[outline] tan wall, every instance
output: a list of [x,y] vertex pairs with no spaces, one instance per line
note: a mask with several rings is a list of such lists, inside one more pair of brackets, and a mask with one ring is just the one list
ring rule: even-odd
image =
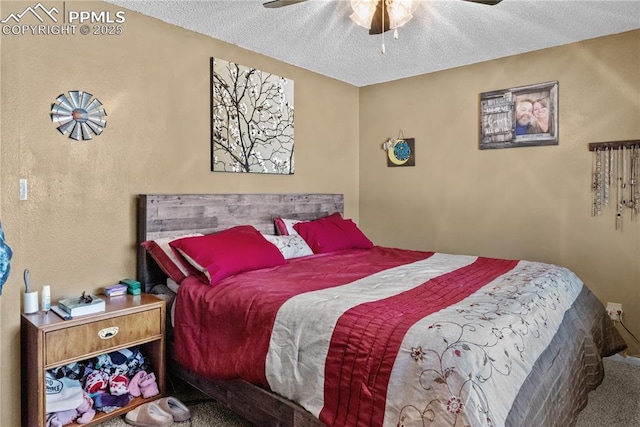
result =
[[[52,300],[97,288],[135,275],[135,239],[134,198],[137,193],[154,192],[220,193],[283,192],[344,192],[346,215],[358,218],[358,92],[357,88],[129,11],[122,36],[1,36],[1,53],[1,204],[0,217],[13,252],[12,273],[0,300],[0,376],[0,425],[19,425],[19,324],[23,269],[29,267],[34,288],[40,289],[45,282],[52,285]],[[209,58],[213,56],[282,75],[295,81],[295,149],[296,173],[292,176],[220,173],[210,173]],[[75,141],[61,135],[48,116],[55,97],[70,90],[88,90],[106,106],[108,124],[103,134],[89,142]],[[101,2],[66,2],[67,9],[116,11],[120,8]],[[3,2],[0,11],[1,20],[11,12],[20,12],[33,2]],[[29,179],[29,200],[18,201],[18,178]],[[62,6],[62,2],[44,2],[48,5]]]
[[[590,216],[591,155],[587,150],[587,142],[640,138],[640,32],[633,32],[370,87],[359,89],[245,50],[127,11],[124,36],[0,36],[1,81],[0,124],[0,218],[14,253],[12,273],[0,301],[0,418],[9,425],[19,425],[19,318],[23,268],[29,268],[36,288],[47,282],[53,286],[53,299],[99,287],[135,273],[134,196],[146,192],[344,192],[347,215],[355,218],[377,244],[453,252],[541,260],[565,265],[575,270],[603,301],[622,302],[627,323],[637,335],[639,330],[640,226],[627,218],[624,233],[614,231],[612,210],[596,220]],[[209,173],[209,58],[213,56],[282,75],[295,81],[296,133],[296,174],[290,177]],[[478,93],[551,80],[560,82],[560,146],[478,151]],[[109,115],[106,131],[91,142],[77,142],[61,136],[49,119],[49,108],[57,95],[72,90],[87,90],[103,102]],[[401,130],[417,142],[417,167],[387,169],[381,143]],[[21,11],[33,2],[1,2],[0,16]],[[72,3],[77,9],[117,11],[115,6],[98,2]],[[29,201],[18,201],[18,178],[29,178]]]
[[[360,95],[360,226],[378,244],[455,253],[536,260],[559,264],[574,270],[601,300],[623,303],[625,324],[640,337],[640,222],[631,222],[629,213],[624,214],[624,231],[615,231],[614,208],[609,208],[598,219],[591,216],[591,179],[592,155],[587,146],[591,142],[640,139],[640,30],[363,88]],[[559,82],[559,145],[491,150],[478,150],[478,109],[480,93],[555,80]],[[416,140],[416,167],[388,168],[381,145],[386,138],[398,135],[399,130]],[[632,354],[639,354],[640,348],[620,326]]]

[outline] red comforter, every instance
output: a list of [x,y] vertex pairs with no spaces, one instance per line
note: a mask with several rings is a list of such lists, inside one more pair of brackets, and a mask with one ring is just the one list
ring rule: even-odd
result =
[[384,270],[430,257],[433,253],[376,247],[372,250],[351,250],[290,260],[284,265],[271,269],[265,269],[244,273],[228,278],[213,286],[205,285],[193,275],[181,284],[177,301],[175,321],[176,348],[174,356],[181,364],[208,377],[222,379],[239,377],[268,388],[265,376],[264,361],[268,350],[271,331],[278,311],[282,304],[292,297],[302,293],[343,285]]
[[[527,409],[532,398],[548,392],[534,365],[555,356],[573,325],[564,326],[574,309],[581,309],[575,317],[590,324],[580,326],[598,351],[609,354],[625,346],[610,325],[601,326],[603,307],[569,270],[545,264],[374,247],[370,250],[350,250],[289,260],[284,266],[238,274],[209,287],[191,276],[182,283],[176,300],[174,357],[179,363],[201,375],[219,379],[239,377],[272,390],[302,405],[327,425],[416,425],[430,422],[439,425],[520,425],[532,419]],[[566,350],[567,363],[575,363],[577,351]],[[590,364],[601,375],[600,353]],[[596,384],[587,384],[587,391],[599,383],[597,376],[591,375]],[[581,393],[573,406],[584,406]],[[575,347],[583,348],[582,335]]]

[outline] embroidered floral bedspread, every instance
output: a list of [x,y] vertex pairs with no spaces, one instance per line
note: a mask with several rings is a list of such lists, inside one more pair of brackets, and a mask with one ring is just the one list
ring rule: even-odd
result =
[[[422,252],[375,247],[371,250],[346,251],[294,260],[281,267],[238,275],[213,287],[187,280],[180,287],[176,311],[176,360],[195,371],[214,378],[242,377],[297,402],[329,426],[467,426],[544,425],[576,421],[572,418],[586,403],[586,393],[602,381],[601,357],[624,348],[624,344],[594,296],[570,270],[549,264]],[[564,382],[557,379],[564,371],[570,374]],[[566,405],[557,401],[558,395],[566,397]],[[585,384],[574,388],[575,380]]]

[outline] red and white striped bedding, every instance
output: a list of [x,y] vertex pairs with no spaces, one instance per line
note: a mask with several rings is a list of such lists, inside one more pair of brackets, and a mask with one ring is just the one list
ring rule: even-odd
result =
[[[586,404],[586,393],[602,380],[601,358],[625,347],[597,299],[570,270],[549,264],[374,247],[370,250],[350,250],[295,259],[277,268],[241,273],[210,287],[190,278],[181,284],[176,302],[174,357],[179,363],[201,375],[217,379],[239,377],[254,382],[300,404],[327,425],[354,426],[402,426],[425,425],[478,426],[571,424],[579,410]],[[574,391],[576,380],[582,384]],[[558,404],[556,397],[567,400]]]

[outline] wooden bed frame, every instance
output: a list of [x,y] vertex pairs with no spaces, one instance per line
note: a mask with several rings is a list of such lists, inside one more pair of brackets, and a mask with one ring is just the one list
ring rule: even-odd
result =
[[[275,234],[274,217],[281,217],[305,220],[314,219],[337,212],[343,213],[344,203],[342,194],[198,194],[186,195],[164,194],[144,194],[137,197],[137,278],[148,293],[154,285],[166,283],[166,276],[141,246],[141,242],[161,237],[175,236],[192,232],[210,233],[238,225],[251,224],[265,234]],[[281,426],[314,427],[324,425],[302,407],[276,394],[242,380],[211,380],[198,375],[173,360],[171,343],[168,344],[168,371],[207,394],[250,422],[262,426]]]

